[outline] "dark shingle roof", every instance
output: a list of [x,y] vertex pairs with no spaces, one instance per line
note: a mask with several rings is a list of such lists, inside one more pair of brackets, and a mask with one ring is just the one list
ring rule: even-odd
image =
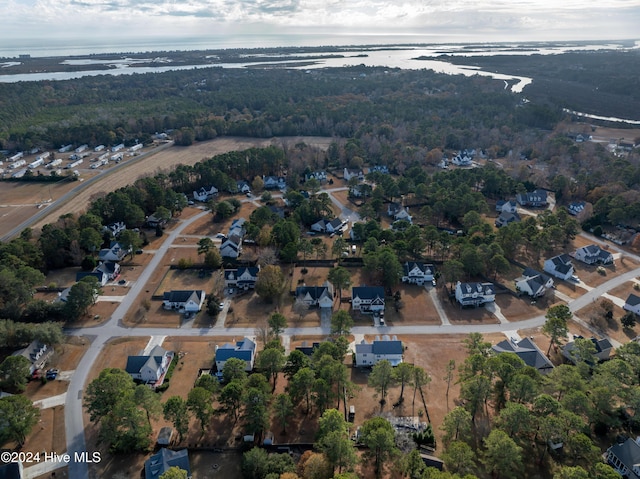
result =
[[[637,442],[630,438],[629,438],[623,443],[614,445],[609,448],[609,452],[613,453],[630,471],[633,471],[634,465],[640,464],[640,446]],[[631,472],[630,478],[638,477],[635,473]]]
[[513,352],[524,361],[526,365],[534,367],[541,372],[545,372],[549,370],[553,369],[553,365],[532,340],[525,338],[518,341],[512,340],[504,340],[497,344],[492,348],[496,353]]
[[374,299],[379,298],[384,299],[385,295],[383,287],[371,286],[362,286],[358,287],[352,287],[352,297],[358,297],[361,299]]
[[158,453],[154,454],[145,462],[145,479],[156,479],[158,478],[171,467],[175,466],[187,471],[187,477],[191,477],[191,473],[187,449],[183,449],[179,451],[174,451],[165,448],[161,448]]

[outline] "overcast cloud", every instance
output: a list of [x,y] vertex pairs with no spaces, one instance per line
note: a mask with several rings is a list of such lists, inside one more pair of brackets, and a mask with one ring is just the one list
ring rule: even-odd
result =
[[80,0],[5,0],[0,3],[0,16],[2,23],[0,42],[8,44],[18,39],[54,39],[68,38],[80,41],[112,36],[141,37],[190,37],[207,35],[260,33],[397,34],[432,34],[436,43],[439,35],[450,41],[459,37],[461,41],[488,41],[614,39],[635,38],[640,36],[640,0],[614,0],[598,2],[587,0],[397,0]]

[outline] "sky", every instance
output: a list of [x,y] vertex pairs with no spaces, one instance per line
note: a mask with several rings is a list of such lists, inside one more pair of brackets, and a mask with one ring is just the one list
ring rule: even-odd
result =
[[311,34],[328,35],[423,35],[426,42],[440,43],[453,42],[465,43],[470,42],[632,39],[640,37],[640,0],[440,0],[0,0],[0,47],[17,43],[44,44],[63,41],[88,43],[129,38],[151,39],[164,38],[197,38],[210,36]]

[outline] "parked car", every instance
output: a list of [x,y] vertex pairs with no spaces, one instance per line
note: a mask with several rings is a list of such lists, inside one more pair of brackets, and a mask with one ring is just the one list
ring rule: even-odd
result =
[[225,304],[224,302],[220,302],[218,306],[218,308],[221,312],[224,308]]
[[59,374],[59,370],[54,368],[50,368],[52,369],[48,369],[46,373],[46,377],[48,380],[52,380],[56,379],[57,375]]

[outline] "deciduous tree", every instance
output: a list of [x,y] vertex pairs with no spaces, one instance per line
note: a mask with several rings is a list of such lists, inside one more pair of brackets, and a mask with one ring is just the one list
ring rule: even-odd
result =
[[10,441],[15,441],[20,447],[24,444],[27,436],[38,422],[40,416],[40,412],[27,397],[20,395],[14,395],[0,398],[0,416],[3,426],[0,430],[0,444]]
[[163,406],[163,411],[164,419],[171,422],[179,436],[178,440],[181,444],[185,434],[188,432],[189,424],[189,415],[186,401],[181,396],[171,396]]

